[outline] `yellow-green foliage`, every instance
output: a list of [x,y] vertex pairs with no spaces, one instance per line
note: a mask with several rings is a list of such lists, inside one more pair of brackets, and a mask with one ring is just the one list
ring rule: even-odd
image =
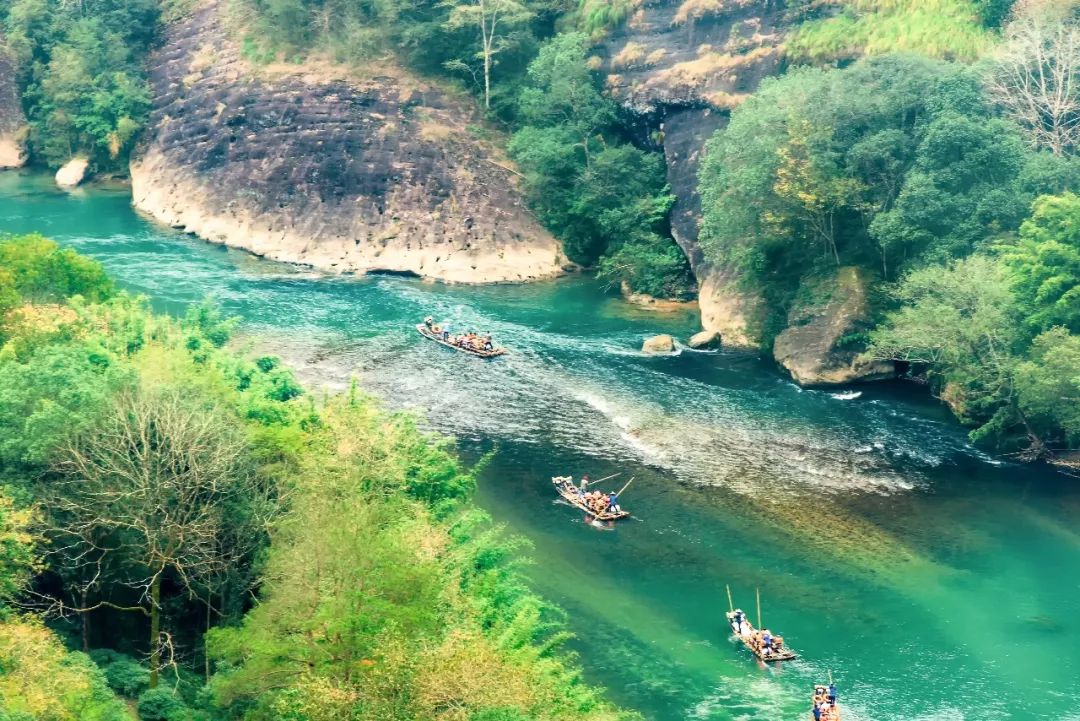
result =
[[101,670],[84,654],[68,652],[54,635],[38,620],[31,618],[0,623],[0,717],[27,718],[55,721],[131,721],[131,714],[107,687]]
[[787,53],[792,60],[817,62],[892,52],[913,52],[936,58],[962,60],[973,60],[986,50],[993,36],[981,25],[975,4],[969,0],[844,0],[842,13],[832,17],[808,22],[792,34],[786,45]]
[[577,13],[578,23],[581,30],[593,36],[599,36],[627,21],[642,4],[642,0],[581,0]]
[[249,721],[287,717],[317,721],[349,718],[358,721],[467,721],[473,718],[603,721],[625,718],[582,684],[552,649],[564,636],[548,632],[544,604],[522,587],[506,563],[513,548],[464,505],[440,503],[434,489],[456,487],[459,498],[471,485],[452,458],[424,437],[407,417],[385,414],[367,399],[352,396],[328,400],[309,431],[293,482],[290,513],[275,528],[259,603],[247,616],[243,626],[212,631],[210,647],[224,664],[214,684],[220,702],[229,707],[250,706]]

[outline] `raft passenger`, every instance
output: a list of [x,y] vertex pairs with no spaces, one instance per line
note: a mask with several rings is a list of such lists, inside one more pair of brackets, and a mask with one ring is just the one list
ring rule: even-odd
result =
[[615,513],[621,513],[621,509],[617,502],[617,495],[615,492],[611,492],[608,497],[608,509]]

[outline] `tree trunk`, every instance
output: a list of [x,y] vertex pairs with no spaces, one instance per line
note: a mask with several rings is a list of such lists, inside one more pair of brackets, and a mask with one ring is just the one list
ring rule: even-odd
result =
[[211,612],[212,608],[210,600],[212,594],[208,592],[208,596],[206,614],[206,620],[204,638],[204,663],[205,683],[210,684],[211,669],[208,650],[206,641],[211,625]]
[[151,631],[150,635],[151,645],[149,689],[155,689],[158,684],[160,661],[160,599],[161,573],[159,572],[152,581],[151,594]]
[[484,56],[484,82],[485,106],[485,110],[490,110],[490,76],[491,54],[489,47],[485,47]]
[[[81,633],[82,651],[89,654],[90,648],[90,623],[89,612],[84,611],[80,614],[81,620]],[[88,592],[84,587],[81,592],[81,607],[85,609],[89,606],[87,602]]]

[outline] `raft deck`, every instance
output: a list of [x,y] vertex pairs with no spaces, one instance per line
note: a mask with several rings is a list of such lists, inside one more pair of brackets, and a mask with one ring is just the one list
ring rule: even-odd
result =
[[623,510],[617,513],[607,511],[599,513],[587,506],[579,497],[576,490],[568,489],[562,479],[557,476],[551,479],[558,494],[571,505],[598,520],[605,521],[613,521],[622,519],[631,515],[629,511]]
[[425,325],[422,323],[416,325],[416,330],[423,336],[428,339],[445,346],[461,352],[483,358],[492,358],[504,355],[508,352],[505,348],[499,347],[489,351],[471,348],[457,345],[444,340],[439,336],[428,330]]
[[780,650],[773,649],[766,652],[755,647],[752,640],[756,630],[744,614],[741,633],[734,620],[736,612],[730,611],[726,614],[730,629],[754,655],[763,662],[774,662],[794,660],[798,656],[784,645]]

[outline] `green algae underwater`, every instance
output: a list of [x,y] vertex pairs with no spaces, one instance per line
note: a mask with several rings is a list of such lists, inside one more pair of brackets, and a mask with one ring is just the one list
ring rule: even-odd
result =
[[[655,721],[807,719],[811,686],[833,672],[846,721],[1080,719],[1080,480],[995,458],[968,445],[964,432],[937,403],[899,385],[860,386],[861,397],[797,388],[767,363],[736,353],[682,351],[668,358],[639,354],[642,338],[663,331],[685,338],[697,328],[694,314],[655,314],[626,305],[590,279],[578,277],[526,286],[449,286],[390,276],[338,277],[272,263],[187,236],[138,217],[124,188],[58,192],[44,175],[0,174],[0,232],[40,232],[101,261],[123,286],[148,296],[157,310],[176,313],[209,295],[243,320],[241,331],[253,346],[283,356],[311,388],[344,389],[353,377],[390,407],[417,409],[431,428],[454,436],[467,459],[498,449],[482,477],[477,501],[509,529],[531,541],[529,575],[538,591],[564,609],[587,681],[608,687],[611,699]],[[594,478],[618,472],[633,483],[620,501],[635,517],[614,527],[594,526],[552,494],[551,475],[588,473]],[[753,619],[755,588],[762,590],[764,623],[802,655],[780,668],[761,668],[725,631],[726,583]],[[493,333],[513,354],[488,363],[423,341],[412,326],[427,315]]]

